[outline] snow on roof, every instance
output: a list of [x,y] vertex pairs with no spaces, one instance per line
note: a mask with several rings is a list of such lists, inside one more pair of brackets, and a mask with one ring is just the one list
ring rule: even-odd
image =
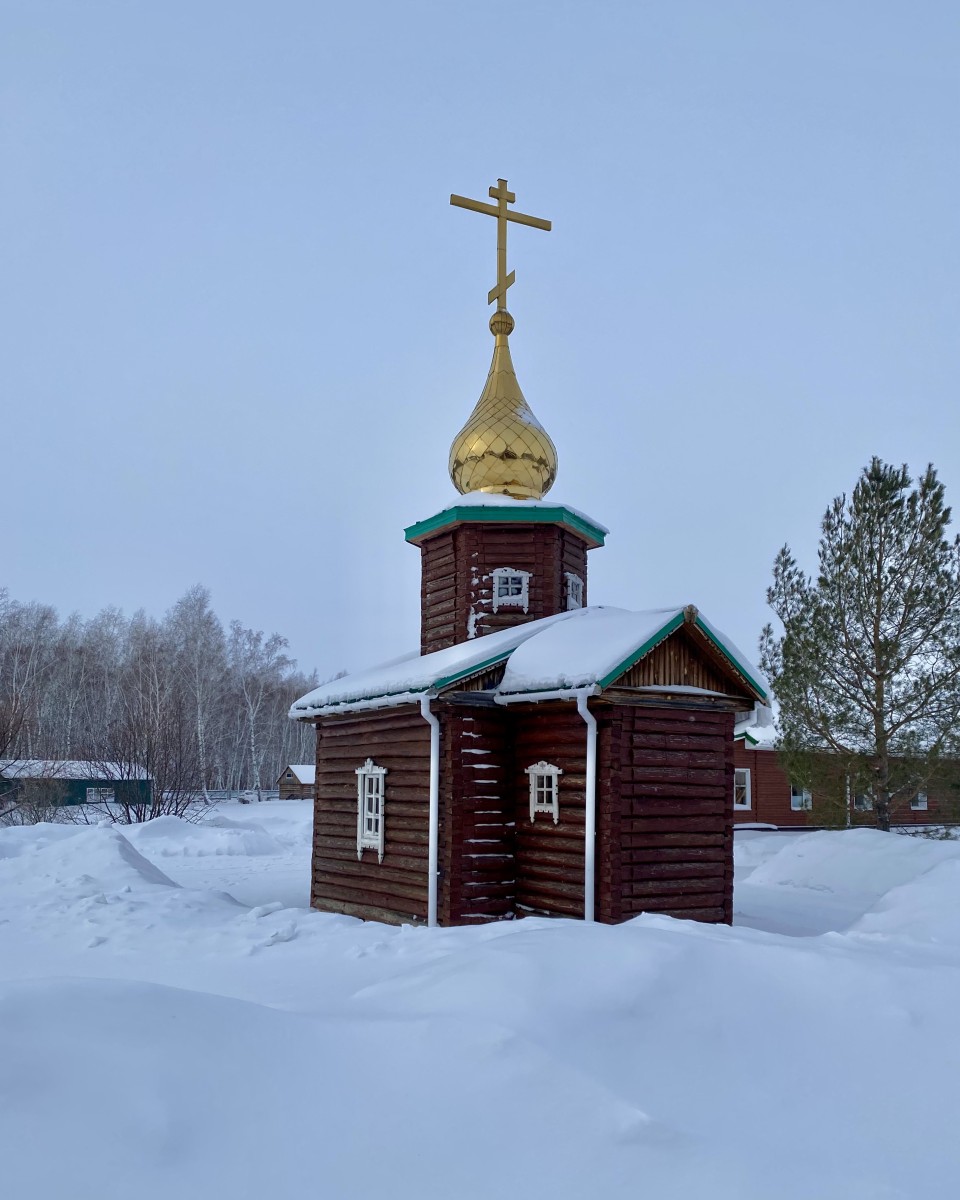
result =
[[416,652],[373,668],[324,683],[293,704],[289,715],[294,718],[336,707],[378,698],[390,699],[394,703],[408,702],[431,690],[440,688],[502,661],[520,644],[551,625],[577,616],[587,610],[572,610],[489,634],[425,655]]
[[[583,511],[554,498],[538,500],[530,499],[518,499],[505,495],[476,491],[464,494],[460,494],[444,503],[436,512],[443,512],[453,508],[474,507],[491,507],[549,509],[561,508],[591,525],[605,535],[609,535],[609,529]],[[430,519],[435,513],[430,513],[424,520]]]
[[748,748],[773,749],[776,743],[777,733],[774,722],[774,713],[770,706],[758,703],[748,717],[736,723],[734,735],[735,740],[745,739]]
[[615,608],[592,607],[578,610],[579,621],[546,630],[524,643],[512,654],[499,690],[501,694],[577,688],[610,681],[610,672],[622,673],[624,662],[672,623],[681,624],[683,619],[682,607],[636,612]]
[[145,780],[150,778],[142,769],[119,763],[103,762],[97,763],[73,760],[0,760],[0,775],[8,780],[15,779],[40,779],[81,780],[92,779],[109,780],[132,779]]
[[304,785],[314,785],[315,781],[315,765],[301,764],[289,764],[281,775],[281,779],[287,770],[292,772],[296,778],[298,782]]
[[[422,656],[416,654],[322,685],[293,704],[289,716],[296,718],[352,706],[390,705],[408,702],[439,691],[490,666],[508,660],[504,677],[495,694],[500,697],[594,686],[604,687],[684,622],[685,608],[677,607],[637,612],[597,606],[565,612],[522,624]],[[767,690],[762,676],[722,634],[698,615],[694,618],[701,630],[761,694]]]

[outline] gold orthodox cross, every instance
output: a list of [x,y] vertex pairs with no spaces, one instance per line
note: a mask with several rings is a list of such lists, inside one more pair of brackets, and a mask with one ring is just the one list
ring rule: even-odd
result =
[[507,272],[506,246],[507,242],[507,222],[511,221],[548,231],[552,228],[551,221],[508,210],[508,204],[515,203],[516,195],[508,190],[506,180],[499,178],[497,187],[488,188],[489,196],[497,201],[496,205],[477,201],[453,194],[450,198],[451,204],[497,218],[497,285],[488,294],[488,305],[496,299],[498,311],[506,309],[507,290],[515,281],[515,271]]

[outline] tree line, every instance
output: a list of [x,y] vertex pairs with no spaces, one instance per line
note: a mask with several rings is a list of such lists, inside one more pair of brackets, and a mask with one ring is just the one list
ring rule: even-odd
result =
[[225,628],[212,609],[207,589],[195,585],[159,620],[141,610],[129,617],[111,607],[86,620],[76,614],[63,619],[47,604],[19,602],[0,589],[0,758],[115,764],[122,777],[148,773],[153,782],[151,812],[183,812],[215,791],[272,788],[283,766],[291,762],[313,762],[315,736],[312,727],[287,719],[290,703],[317,684],[316,674],[304,675],[286,653],[287,640],[278,634],[265,635],[234,620]]

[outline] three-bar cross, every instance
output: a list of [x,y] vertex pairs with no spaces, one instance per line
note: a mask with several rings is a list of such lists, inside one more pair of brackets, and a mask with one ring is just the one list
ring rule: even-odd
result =
[[506,309],[507,290],[515,281],[515,271],[507,272],[506,246],[507,240],[507,222],[512,221],[548,231],[552,228],[551,221],[508,210],[508,204],[515,203],[516,195],[508,190],[506,180],[499,178],[497,187],[488,189],[489,196],[497,201],[496,205],[481,202],[453,194],[450,198],[451,204],[497,218],[497,284],[488,294],[488,304],[496,300],[498,311]]

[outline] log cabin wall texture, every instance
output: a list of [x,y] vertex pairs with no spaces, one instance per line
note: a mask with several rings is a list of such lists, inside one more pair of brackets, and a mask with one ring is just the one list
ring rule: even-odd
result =
[[611,855],[619,844],[619,872],[610,870],[610,896],[600,895],[605,920],[624,920],[642,912],[655,912],[712,922],[732,922],[733,864],[733,712],[617,705],[606,744],[601,741],[601,775],[615,771],[619,760],[619,786],[610,786],[603,803],[611,805],[600,824],[609,829]]
[[512,760],[508,715],[503,709],[473,708],[438,706],[442,724],[441,747],[440,861],[439,919],[443,925],[481,922],[512,916],[515,909],[516,871],[513,804],[509,782]]
[[[494,631],[563,611],[566,607],[566,573],[574,574],[584,581],[583,603],[587,604],[587,544],[582,538],[559,525],[513,523],[506,525],[476,521],[442,531],[421,544],[421,653],[427,653]],[[509,568],[530,573],[527,610],[520,606],[502,606],[493,612],[492,572],[498,568]]]
[[[311,905],[317,909],[390,922],[426,920],[429,819],[429,778],[430,728],[414,705],[389,710],[321,717],[317,722],[316,790],[314,817]],[[365,849],[359,861],[357,855],[357,821],[358,801],[356,769],[369,757],[385,769],[385,856],[380,864],[376,850]]]
[[[535,914],[582,917],[584,909],[584,860],[586,724],[569,704],[561,706],[544,703],[527,707],[511,706],[514,746],[512,771],[514,815],[516,826],[516,907],[518,915]],[[556,825],[548,814],[538,814],[531,822],[529,808],[529,779],[524,769],[542,760],[559,767],[563,772],[559,780],[559,821]]]

